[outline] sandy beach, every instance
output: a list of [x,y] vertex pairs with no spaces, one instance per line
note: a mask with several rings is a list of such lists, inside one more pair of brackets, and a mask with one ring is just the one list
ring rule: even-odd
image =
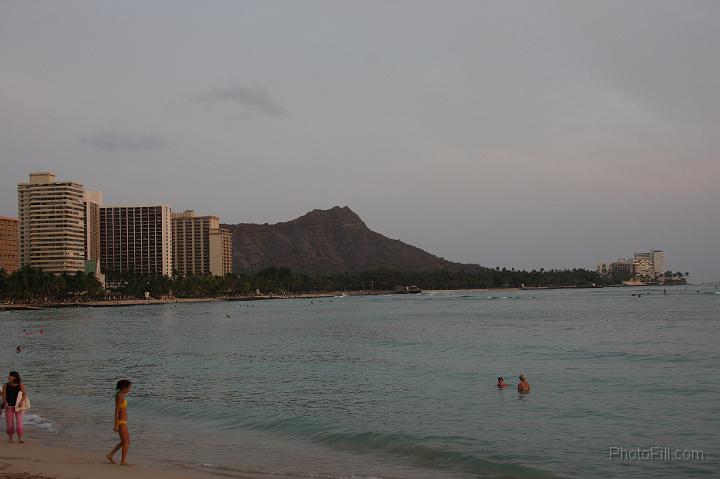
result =
[[[218,476],[193,468],[172,470],[151,462],[146,459],[131,455],[133,466],[122,466],[107,462],[101,454],[58,447],[51,447],[30,439],[23,444],[0,442],[0,479],[168,479],[210,478]],[[262,479],[270,476],[274,479],[296,479],[298,477],[278,474],[254,473],[250,472],[239,474],[234,472],[227,477],[242,479]]]
[[47,478],[68,479],[89,479],[98,478],[117,479],[130,477],[141,479],[149,478],[170,479],[186,479],[198,475],[165,471],[144,463],[129,467],[110,464],[100,455],[87,452],[68,449],[44,446],[36,441],[28,440],[24,444],[1,442],[0,447],[0,479],[43,479]]

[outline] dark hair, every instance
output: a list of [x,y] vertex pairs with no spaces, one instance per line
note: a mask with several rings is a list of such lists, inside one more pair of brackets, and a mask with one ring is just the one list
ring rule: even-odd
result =
[[10,371],[9,376],[10,376],[14,377],[17,383],[20,384],[21,384],[22,380],[18,372],[14,371]]
[[130,381],[126,379],[122,379],[118,381],[116,387],[116,391],[120,391],[131,385],[131,381]]
[[498,381],[502,381],[500,380],[504,381],[503,377],[498,377]]

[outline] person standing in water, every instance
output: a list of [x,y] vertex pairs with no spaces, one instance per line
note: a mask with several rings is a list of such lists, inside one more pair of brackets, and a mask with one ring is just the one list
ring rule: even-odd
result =
[[130,441],[127,423],[128,419],[127,412],[127,403],[126,396],[129,392],[131,388],[131,383],[128,379],[123,379],[118,381],[116,386],[115,401],[114,432],[118,432],[121,441],[116,445],[106,457],[111,463],[116,464],[113,457],[118,450],[122,449],[121,461],[120,465],[130,465],[126,462]]
[[523,393],[529,393],[530,389],[530,385],[526,378],[524,374],[520,374],[519,379],[519,384],[518,382],[517,388],[518,392]]
[[503,377],[498,377],[498,381],[497,386],[498,388],[503,389],[512,385],[505,382]]
[[23,436],[23,412],[17,410],[17,399],[20,392],[22,392],[21,402],[25,402],[28,398],[26,389],[18,372],[11,371],[8,377],[8,381],[2,391],[2,397],[3,407],[6,417],[6,431],[8,435],[9,442],[13,442],[13,434],[17,432],[19,443],[24,443]]

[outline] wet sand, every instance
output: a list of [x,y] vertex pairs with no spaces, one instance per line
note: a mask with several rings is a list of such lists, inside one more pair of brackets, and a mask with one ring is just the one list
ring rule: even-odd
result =
[[[139,454],[133,455],[131,450],[129,460],[134,466],[122,466],[110,463],[100,454],[44,445],[37,441],[30,439],[23,444],[0,442],[0,479],[162,479],[217,478],[217,475],[194,468],[183,467],[178,465],[176,469],[172,469],[172,465],[166,466],[150,462],[145,458],[138,458]],[[299,479],[298,477],[279,474],[257,473],[248,472],[240,474],[235,473],[227,476],[239,479]],[[118,452],[115,460],[120,461]]]
[[48,478],[65,479],[86,479],[101,478],[114,479],[129,478],[148,479],[152,478],[165,479],[186,479],[190,477],[197,477],[197,474],[185,474],[178,472],[165,471],[147,464],[140,464],[133,466],[122,466],[110,464],[102,456],[82,451],[45,446],[33,440],[28,440],[24,444],[1,442],[0,447],[0,479],[44,479]]

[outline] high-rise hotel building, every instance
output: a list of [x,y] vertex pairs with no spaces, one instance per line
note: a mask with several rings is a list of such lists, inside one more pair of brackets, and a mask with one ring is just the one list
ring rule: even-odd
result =
[[99,208],[100,228],[100,266],[109,283],[116,284],[126,275],[139,274],[172,276],[173,262],[172,227],[172,211],[168,205],[139,205],[135,206],[108,206]]
[[649,252],[635,253],[634,256],[634,265],[635,275],[641,277],[652,278],[665,273],[665,253],[661,250],[650,250]]
[[98,192],[85,191],[85,198],[86,232],[86,240],[85,238],[87,260],[94,262],[92,269],[94,272],[99,273],[100,245],[100,209],[102,205],[102,194]]
[[19,220],[15,218],[0,216],[0,269],[4,269],[7,275],[19,269]]
[[101,203],[100,193],[86,192],[82,184],[69,181],[55,181],[55,174],[51,172],[30,173],[30,182],[18,184],[18,202],[20,265],[41,268],[45,271],[53,273],[72,273],[86,270],[86,260],[98,261],[97,250],[92,246],[99,241],[99,225],[96,217],[91,214],[92,210]]
[[223,276],[232,272],[233,255],[232,234],[228,229],[221,228],[210,231],[210,245],[211,249],[210,264],[210,273],[219,276]]
[[215,216],[196,216],[193,210],[187,210],[181,213],[174,213],[172,218],[173,232],[174,268],[179,276],[210,274],[220,276],[232,272],[232,240],[230,231],[219,227],[219,218]]

